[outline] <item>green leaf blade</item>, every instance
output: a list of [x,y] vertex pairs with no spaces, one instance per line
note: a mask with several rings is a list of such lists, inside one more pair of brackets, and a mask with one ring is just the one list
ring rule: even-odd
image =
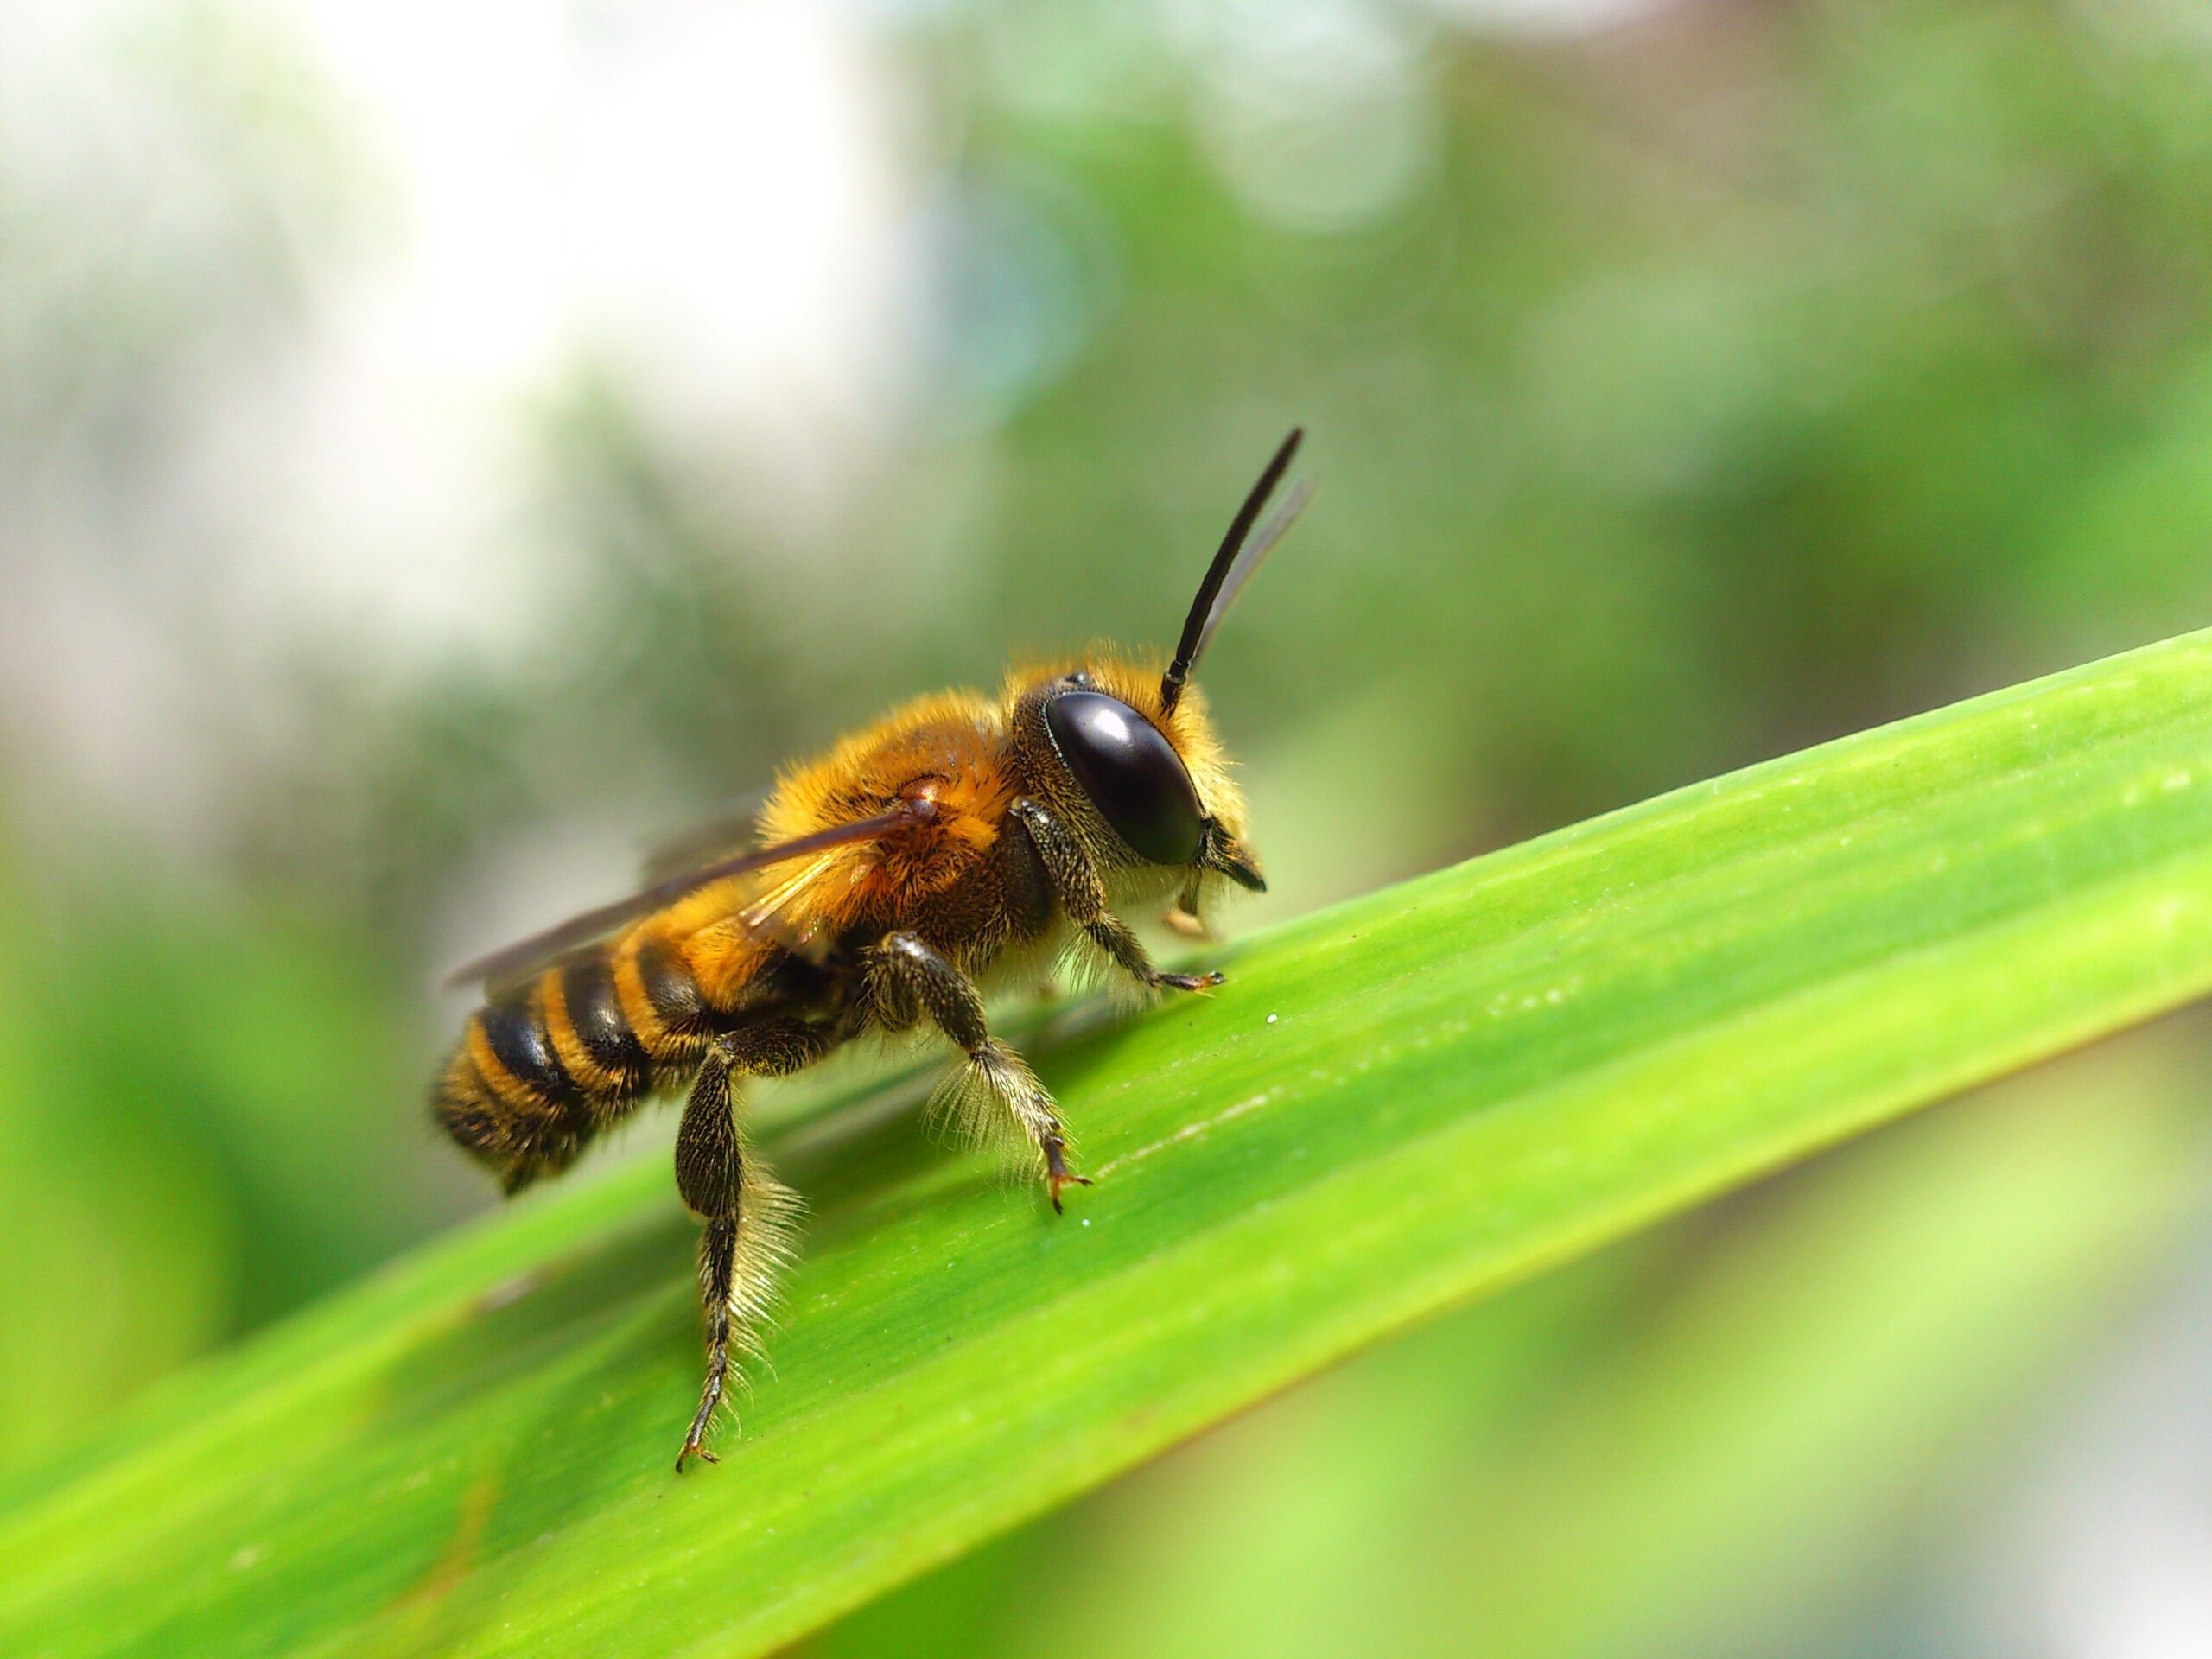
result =
[[686,1224],[661,1170],[632,1169],[446,1242],[149,1401],[69,1476],[48,1470],[0,1501],[0,1649],[56,1654],[206,1651],[761,1652],[1403,1325],[1560,1260],[1896,1114],[2212,990],[2212,636],[2196,635],[1755,768],[1305,919],[1230,954],[1224,992],[1038,1052],[1099,1181],[1058,1220],[926,1144],[908,1111],[875,1107],[811,1121],[771,1150],[817,1211],[774,1359],[720,1469],[679,1479],[667,1471],[696,1376]]

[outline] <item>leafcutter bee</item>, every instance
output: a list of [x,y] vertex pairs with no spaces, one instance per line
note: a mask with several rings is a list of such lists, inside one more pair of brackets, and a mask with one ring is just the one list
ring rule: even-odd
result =
[[1191,675],[1223,615],[1306,500],[1301,485],[1255,531],[1300,443],[1294,429],[1244,500],[1199,586],[1173,656],[1162,667],[1103,647],[1046,667],[1014,669],[997,696],[953,690],[918,698],[781,777],[758,817],[752,845],[656,880],[639,892],[472,963],[453,976],[486,989],[433,1093],[436,1122],[514,1192],[572,1164],[593,1136],[656,1094],[689,1085],[674,1155],[678,1192],[704,1223],[698,1252],[708,1342],[704,1385],[676,1465],[713,1456],[703,1442],[726,1392],[734,1351],[755,1346],[798,1205],[747,1146],[739,1106],[741,1079],[798,1071],[863,1033],[934,1030],[959,1051],[940,1094],[981,1128],[1004,1123],[1023,1136],[1056,1212],[1074,1174],[1058,1108],[1021,1058],[988,1031],[981,988],[1042,971],[1063,952],[1080,953],[1145,993],[1205,990],[1223,976],[1161,971],[1122,918],[1135,906],[1166,905],[1170,920],[1195,933],[1224,884],[1263,889],[1240,797]]

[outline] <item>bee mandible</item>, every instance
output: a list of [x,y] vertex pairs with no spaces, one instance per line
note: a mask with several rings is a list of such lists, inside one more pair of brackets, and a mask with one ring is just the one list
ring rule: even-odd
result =
[[678,1194],[702,1222],[698,1266],[709,1343],[701,1396],[676,1464],[715,1458],[704,1441],[728,1391],[734,1354],[756,1348],[798,1207],[747,1144],[739,1106],[741,1079],[793,1073],[867,1033],[940,1033],[959,1052],[938,1094],[975,1128],[1010,1126],[1023,1138],[1056,1212],[1075,1174],[1059,1109],[1028,1065],[986,1025],[984,989],[1037,980],[1067,953],[1122,976],[1141,994],[1204,991],[1224,976],[1163,971],[1122,917],[1140,906],[1165,906],[1169,922],[1197,933],[1225,884],[1263,891],[1240,795],[1191,675],[1224,613],[1306,501],[1301,484],[1254,533],[1303,435],[1292,430],[1241,505],[1196,594],[1173,656],[1163,665],[1098,646],[1072,660],[1012,670],[997,696],[958,690],[923,696],[781,776],[760,813],[753,846],[668,875],[632,895],[472,963],[452,976],[486,989],[433,1093],[437,1123],[514,1192],[569,1166],[593,1138],[654,1095],[689,1085],[674,1154]]

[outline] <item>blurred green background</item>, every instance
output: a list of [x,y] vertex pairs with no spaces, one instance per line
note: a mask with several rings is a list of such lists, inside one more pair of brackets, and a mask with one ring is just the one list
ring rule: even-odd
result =
[[[1245,771],[1274,891],[1230,918],[1243,928],[1819,739],[2212,621],[2212,21],[2180,0],[1942,5],[1611,0],[1116,0],[1018,8],[939,0],[760,3],[0,3],[0,1467],[58,1457],[153,1379],[362,1272],[491,1198],[423,1120],[423,1084],[463,1006],[427,989],[441,966],[622,887],[638,845],[908,692],[995,679],[1006,653],[1107,637],[1165,645],[1220,525],[1281,430],[1307,423],[1316,503],[1213,649],[1205,680]],[[813,1653],[2166,1656],[2212,1642],[2212,1135],[2202,1019],[2187,1015],[1964,1102],[1395,1344],[851,1618]],[[665,1124],[597,1160],[664,1155]]]

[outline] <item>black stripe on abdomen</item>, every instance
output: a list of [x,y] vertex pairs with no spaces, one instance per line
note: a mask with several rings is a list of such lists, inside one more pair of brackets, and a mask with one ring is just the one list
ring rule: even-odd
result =
[[623,1011],[608,956],[601,950],[569,963],[562,971],[561,985],[563,1007],[579,1043],[592,1059],[614,1079],[618,1090],[625,1096],[642,1091],[650,1084],[652,1062]]
[[682,1034],[702,1030],[707,1012],[699,985],[675,950],[659,938],[648,938],[639,948],[634,957],[641,985],[656,1017],[668,1033]]
[[512,1077],[547,1101],[564,1108],[580,1108],[587,1104],[584,1095],[561,1064],[537,1002],[524,988],[484,1007],[477,1015],[493,1057]]

